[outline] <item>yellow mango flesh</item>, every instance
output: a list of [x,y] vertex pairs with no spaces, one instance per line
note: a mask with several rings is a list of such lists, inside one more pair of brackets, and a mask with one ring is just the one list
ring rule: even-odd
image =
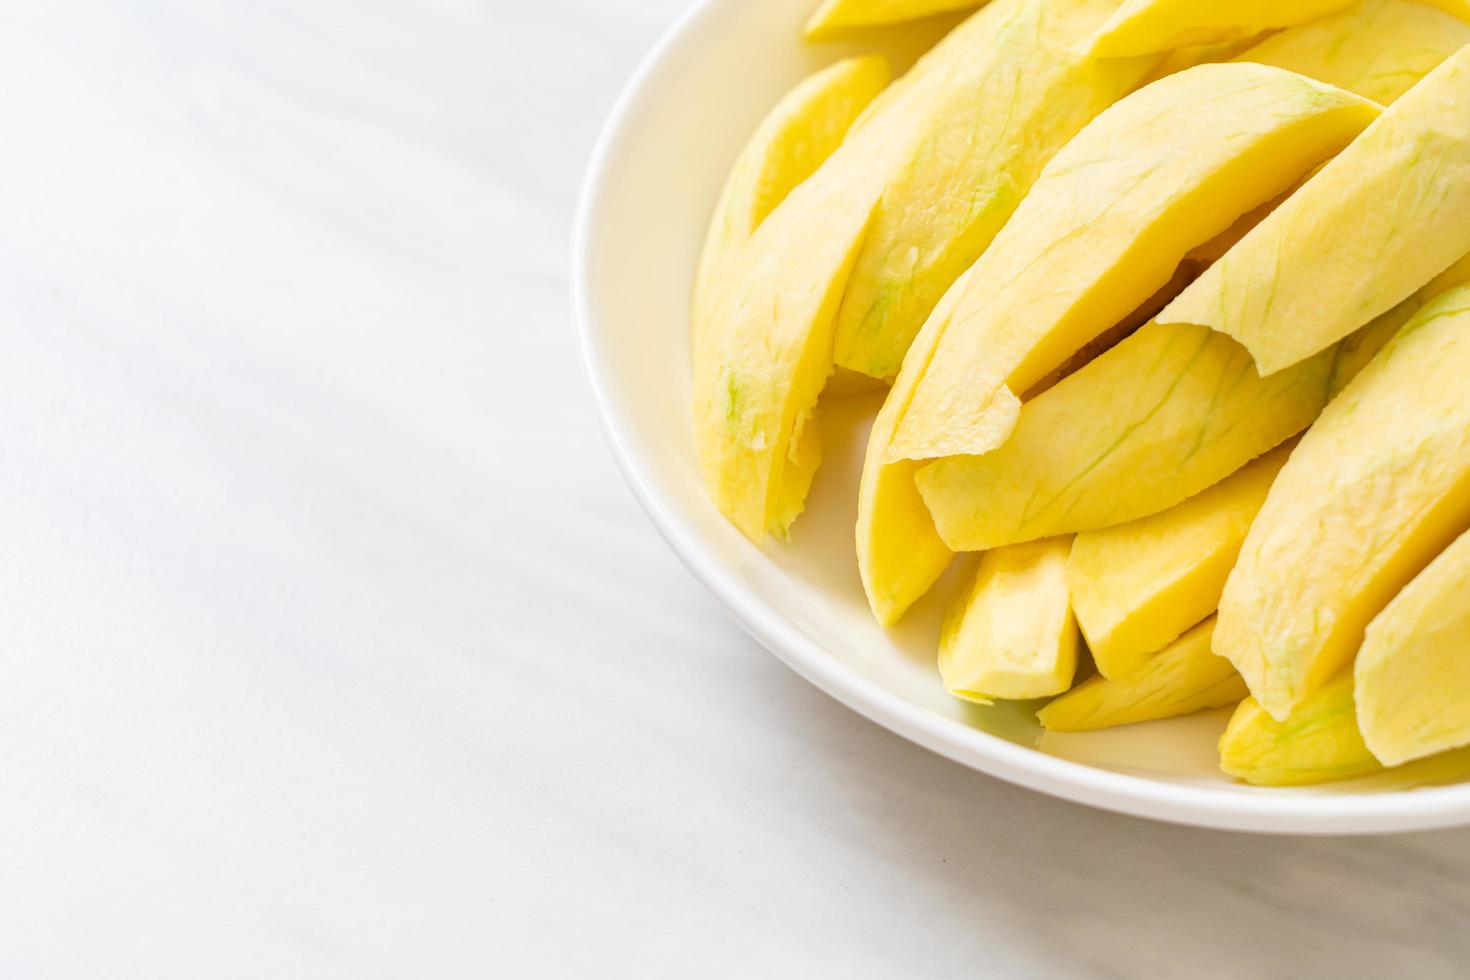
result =
[[1205,325],[1230,335],[1247,347],[1263,375],[1273,373],[1315,354],[1401,302],[1470,249],[1470,50],[1468,46],[1449,58],[1389,108],[1367,130],[1178,297],[1159,317],[1160,322]]
[[1168,510],[1130,523],[1077,535],[1069,559],[1068,578],[1074,611],[1100,673],[1111,681],[1126,678],[1150,666],[1156,653],[1215,611],[1228,576],[1252,522],[1289,453],[1289,446],[1276,449],[1214,486]]
[[1141,83],[1159,59],[1097,60],[1078,50],[1116,6],[1116,0],[993,0],[960,29],[984,34],[985,42],[967,63],[942,70],[921,66],[921,85],[937,86],[943,92],[884,190],[840,310],[834,353],[836,365],[877,378],[894,378],[913,339],[945,291],[985,250],[1015,210],[1049,159],[1097,114]]
[[[1044,4],[1052,18],[1097,6],[1102,0],[997,0],[952,31],[907,74],[874,101],[825,164],[790,193],[752,235],[729,286],[718,293],[694,366],[694,429],[701,474],[713,501],[732,523],[755,541],[769,533],[782,537],[802,507],[816,457],[812,421],[819,395],[833,371],[833,335],[837,312],[870,223],[887,188],[930,158],[936,136],[951,136],[959,124],[974,115],[991,116],[994,105],[977,103],[993,92],[983,83],[997,66],[994,55],[999,30],[1021,12]],[[1128,62],[1111,62],[1095,74],[1123,88],[1143,69]],[[1100,96],[1052,86],[1045,95],[1084,104]],[[1064,120],[1080,110],[1057,113]]]
[[693,316],[693,345],[699,348],[714,312],[715,298],[737,274],[740,259],[754,231],[797,185],[808,178],[836,150],[855,121],[890,80],[888,62],[877,55],[845,59],[809,77],[784,97],[763,121],[740,154],[722,190],[707,235],[695,281]]
[[1324,19],[1283,30],[1243,53],[1236,59],[1281,67],[1351,91],[1385,105],[1395,101],[1452,54],[1470,41],[1470,24],[1426,4],[1407,0],[1366,0]]
[[1221,770],[1252,785],[1281,787],[1321,783],[1373,773],[1383,767],[1367,749],[1356,723],[1352,675],[1348,672],[1308,697],[1286,719],[1276,720],[1253,697],[1243,701],[1236,711],[1220,741]]
[[807,22],[804,33],[807,40],[821,41],[854,29],[873,27],[913,20],[941,13],[980,6],[986,0],[825,0]]
[[914,478],[943,542],[954,551],[980,550],[1054,535],[1105,528],[1158,513],[1189,499],[1305,429],[1321,411],[1335,378],[1334,352],[1328,353],[1266,379],[1258,377],[1248,353],[1230,338],[1201,327],[1167,327],[1151,323],[1025,406],[1010,441],[984,456],[958,456],[926,464]]
[[1125,57],[1244,38],[1270,30],[1303,23],[1351,6],[1354,0],[1126,0],[1098,34],[1092,52],[1101,57]]
[[1370,624],[1354,665],[1359,727],[1370,750],[1383,764],[1394,765],[1470,744],[1470,603],[1470,536],[1465,534],[1427,566]]
[[1211,653],[1212,619],[1199,624],[1148,660],[1144,667],[1123,680],[1094,676],[1050,703],[1038,713],[1038,720],[1050,732],[1084,732],[1181,716],[1203,710],[1238,703],[1248,695],[1244,682],[1228,661]]
[[1070,688],[1075,673],[1080,639],[1069,603],[1066,582],[1066,563],[1071,540],[1063,538],[994,551],[981,557],[974,582],[950,612],[943,628],[939,649],[939,670],[947,690],[958,698],[989,704],[996,699],[1021,700],[1055,695]]
[[1470,376],[1470,287],[1453,289],[1421,310],[1324,411],[1280,473],[1252,527],[1221,600],[1215,651],[1231,659],[1264,709],[1280,720],[1337,672],[1359,648],[1366,626],[1401,588],[1470,524],[1470,400],[1463,397],[1464,379]]
[[1204,65],[1156,82],[1107,110],[1053,159],[1012,221],[977,264],[903,417],[887,456],[890,461],[986,453],[1004,444],[1016,423],[1022,393],[1164,286],[1188,251],[1227,230],[1241,214],[1273,199],[1304,174],[1342,149],[1377,116],[1378,107],[1356,96],[1279,69],[1247,64]]
[[[950,559],[949,548],[938,538],[912,480],[918,466],[904,459],[899,429],[925,436],[973,435],[972,427],[923,426],[937,414],[913,403],[924,386],[945,390],[940,402],[989,390],[997,395],[986,426],[996,443],[1004,440],[1021,405],[1011,391],[1026,391],[1171,279],[1181,256],[1332,153],[1369,122],[1377,109],[1362,100],[1275,69],[1209,65],[1162,81],[1111,108],[1056,158],[996,245],[951,289],[916,341],[872,431],[859,499],[858,560],[870,603],[881,622],[892,623],[937,579]],[[1168,111],[1179,100],[1206,97],[1219,108],[1215,117]],[[944,447],[974,449],[974,441],[950,441]],[[1222,118],[1238,125],[1226,133]]]

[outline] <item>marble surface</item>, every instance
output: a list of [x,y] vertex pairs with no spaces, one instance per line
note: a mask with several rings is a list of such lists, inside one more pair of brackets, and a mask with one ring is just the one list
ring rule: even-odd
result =
[[678,565],[624,490],[595,421],[572,330],[565,269],[576,184],[602,117],[634,63],[688,0],[8,0],[0,11],[0,410],[0,596],[0,977],[1150,977],[1459,976],[1470,962],[1470,831],[1368,840],[1261,839],[1157,826],[1053,801],[968,772],[906,744],[827,700],[750,642]]

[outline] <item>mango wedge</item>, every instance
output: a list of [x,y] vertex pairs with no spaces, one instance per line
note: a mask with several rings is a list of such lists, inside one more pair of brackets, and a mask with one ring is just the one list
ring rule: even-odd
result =
[[945,291],[988,248],[1051,157],[1096,115],[1140,84],[1156,65],[1158,58],[1096,60],[1079,49],[1116,6],[1116,0],[995,0],[959,28],[982,37],[967,63],[938,72],[921,63],[919,84],[940,90],[921,133],[905,149],[901,165],[887,182],[840,311],[834,355],[836,365],[877,378],[894,378],[912,341]]
[[1348,90],[1388,106],[1470,40],[1470,24],[1439,9],[1412,0],[1366,0],[1332,16],[1281,31],[1243,53],[1236,59],[1281,67]]
[[1377,116],[1378,107],[1361,98],[1279,69],[1247,64],[1204,65],[1156,82],[1103,113],[1054,159],[1008,226],[978,263],[909,404],[887,456],[890,461],[986,453],[1000,447],[1012,433],[1020,408],[1020,395],[1162,288],[1188,252],[1230,228],[1240,215],[1276,197],[1306,173],[1341,150]]
[[840,144],[850,128],[887,84],[890,76],[886,60],[877,56],[847,58],[808,78],[778,103],[740,154],[720,196],[707,236],[695,282],[692,341],[696,354],[708,331],[718,295],[736,275],[745,249],[756,229],[796,185],[808,178]]
[[760,125],[738,158],[722,191],[711,222],[695,280],[693,312],[693,345],[698,349],[709,326],[717,296],[737,274],[740,258],[757,228],[797,185],[811,176],[842,142],[851,126],[888,83],[890,74],[886,60],[878,55],[845,59],[809,77],[782,99]]
[[851,30],[881,26],[917,19],[937,14],[980,6],[986,0],[825,0],[808,21],[803,34],[809,41],[823,41]]
[[1470,249],[1470,50],[1468,46],[1449,58],[1393,105],[1348,148],[1319,172],[1177,298],[1158,318],[1160,322],[1205,325],[1230,335],[1248,348],[1262,374],[1271,374],[1319,352],[1401,302]]
[[1074,611],[1100,673],[1109,680],[1125,679],[1151,665],[1156,653],[1214,612],[1250,526],[1289,453],[1290,446],[1274,450],[1202,493],[1166,511],[1133,522],[1077,535],[1068,564],[1068,580]]
[[1470,287],[1459,287],[1425,306],[1324,411],[1279,475],[1251,529],[1221,601],[1215,651],[1233,661],[1264,710],[1280,720],[1343,667],[1357,651],[1369,621],[1432,559],[1470,525],[1470,400],[1463,397],[1463,381],[1470,373]]
[[974,583],[949,612],[941,635],[938,665],[947,691],[962,699],[989,704],[995,699],[1022,700],[1056,695],[1070,688],[1075,673],[1080,639],[1068,599],[1065,571],[1071,540],[1064,538],[998,550],[981,557]]
[[1376,772],[1383,767],[1367,748],[1356,723],[1352,673],[1347,673],[1305,699],[1287,718],[1278,721],[1265,711],[1253,697],[1243,701],[1236,711],[1220,741],[1221,770],[1252,785],[1280,787],[1306,785],[1341,780]]
[[981,456],[957,456],[920,467],[914,480],[944,544],[955,551],[981,550],[1056,535],[1104,528],[1156,514],[1184,502],[1305,429],[1319,415],[1334,381],[1335,351],[1263,380],[1257,375],[1248,353],[1231,339],[1202,327],[1163,327],[1153,322],[1025,406],[1012,437],[1000,450]]
[[1267,31],[1304,23],[1351,6],[1354,0],[1126,0],[1098,34],[1092,52],[1101,57],[1124,57],[1245,38]]
[[1470,744],[1470,605],[1470,536],[1463,535],[1421,573],[1371,622],[1355,663],[1358,723],[1368,748],[1385,765],[1395,765]]
[[[1085,63],[1062,43],[1105,17],[1110,0],[997,0],[961,24],[873,103],[832,156],[777,207],[752,236],[729,288],[719,292],[694,367],[694,429],[701,474],[715,504],[741,531],[754,540],[784,533],[801,510],[819,451],[810,425],[820,394],[833,370],[833,340],[838,308],[877,211],[893,217],[894,188],[924,173],[944,173],[949,188],[970,187],[966,201],[985,197],[977,187],[1004,173],[1008,188],[1144,74],[1151,60]],[[1029,128],[1031,116],[995,114],[996,99],[1037,103],[1039,125]],[[993,145],[1007,150],[974,158],[972,148]],[[1018,23],[1037,30],[1038,36],[1015,36]],[[924,199],[922,213],[937,213],[932,200]]]
[[[914,459],[951,453],[985,453],[1010,437],[1025,392],[1169,283],[1185,253],[1229,228],[1241,213],[1269,200],[1342,146],[1371,121],[1378,109],[1367,101],[1280,70],[1248,65],[1210,65],[1164,79],[1107,110],[1052,161],[1009,227],[946,297],[917,340],[872,432],[861,491],[858,530],[859,562],[870,603],[881,622],[891,623],[935,581],[951,556],[935,535],[913,482]],[[1198,97],[1211,100],[1211,114],[1173,111]]]
[[1199,624],[1149,660],[1143,669],[1122,680],[1094,676],[1050,703],[1038,713],[1038,720],[1048,731],[1083,732],[1181,716],[1203,710],[1235,704],[1249,695],[1244,682],[1228,661],[1211,653],[1212,619]]

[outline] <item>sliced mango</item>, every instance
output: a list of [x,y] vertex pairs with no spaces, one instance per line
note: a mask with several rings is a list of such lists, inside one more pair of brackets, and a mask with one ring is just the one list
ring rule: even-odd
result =
[[1094,54],[1101,57],[1125,57],[1246,38],[1263,32],[1306,22],[1351,6],[1355,0],[1125,0],[1097,35],[1092,48]]
[[850,30],[881,26],[917,19],[937,14],[980,6],[986,0],[825,0],[805,25],[804,36],[811,41],[822,41]]
[[922,85],[942,85],[945,95],[887,184],[840,310],[834,357],[837,365],[878,378],[894,378],[913,339],[945,290],[982,254],[1012,214],[1049,159],[1093,117],[1141,83],[1160,59],[1096,60],[1078,50],[1116,6],[1116,0],[996,0],[971,18],[964,29],[983,31],[986,42],[968,63],[940,73],[921,65]]
[[[1185,253],[1231,226],[1240,213],[1270,199],[1353,137],[1378,111],[1367,101],[1274,68],[1214,64],[1164,79],[1109,109],[1055,159],[995,246],[952,288],[917,340],[871,434],[860,495],[858,557],[870,603],[881,622],[891,623],[934,582],[949,560],[948,549],[936,537],[911,478],[918,467],[908,459],[952,452],[982,453],[1004,442],[1020,410],[1018,394],[1036,385],[1170,281]],[[1178,104],[1207,97],[1216,110],[1211,114],[1177,111]]]
[[1051,162],[1012,222],[978,263],[911,400],[887,455],[889,461],[987,453],[1001,446],[1013,430],[1021,404],[1018,396],[1164,286],[1188,251],[1227,231],[1241,214],[1273,199],[1304,174],[1342,149],[1375,118],[1379,109],[1367,100],[1279,69],[1247,64],[1204,65],[1156,82],[1103,113]]
[[1251,530],[1221,599],[1215,650],[1235,663],[1262,707],[1278,720],[1339,671],[1360,646],[1366,626],[1404,585],[1470,524],[1470,400],[1463,397],[1464,378],[1470,377],[1470,287],[1459,287],[1425,306],[1323,412],[1279,475]]
[[1253,697],[1241,702],[1220,741],[1221,770],[1252,785],[1281,787],[1313,784],[1367,775],[1383,768],[1368,750],[1356,723],[1352,673],[1348,672],[1308,697],[1286,719],[1275,720]]
[[1214,622],[1212,618],[1197,625],[1147,661],[1143,668],[1123,680],[1094,676],[1045,706],[1038,714],[1038,720],[1049,731],[1084,732],[1180,716],[1240,702],[1249,694],[1243,681],[1230,663],[1210,652]]
[[1368,748],[1383,764],[1394,765],[1470,744],[1470,572],[1470,534],[1463,535],[1423,571],[1371,622],[1355,662],[1358,723]]
[[914,480],[943,542],[954,551],[980,550],[1054,535],[1105,528],[1158,513],[1189,499],[1305,429],[1321,412],[1334,376],[1334,354],[1328,353],[1265,380],[1257,376],[1247,351],[1229,338],[1202,327],[1163,327],[1153,322],[1025,406],[1012,437],[1002,448],[982,456],[955,456],[920,467]]
[[842,60],[806,79],[781,100],[761,124],[738,157],[715,208],[695,280],[693,314],[693,344],[697,350],[710,324],[716,297],[735,276],[745,248],[757,228],[797,185],[808,178],[832,154],[860,115],[890,80],[887,60],[877,55]]
[[1388,109],[1364,134],[1285,202],[1163,311],[1159,322],[1206,325],[1234,337],[1249,350],[1262,374],[1274,373],[1320,351],[1401,302],[1470,249],[1470,50],[1468,46],[1449,58]]
[[1470,25],[1439,9],[1411,0],[1364,0],[1338,14],[1281,31],[1239,55],[1236,59],[1281,67],[1354,92],[1385,105],[1395,101],[1452,54],[1470,41]]
[[[995,174],[994,159],[970,160],[968,140],[993,120],[997,83],[1009,98],[1024,90],[1046,106],[1045,123],[1033,132],[1005,129],[996,136],[1018,147],[1014,159],[1027,159],[1048,141],[1060,142],[1144,73],[1148,64],[1120,61],[1069,73],[1054,66],[1059,54],[1028,59],[1025,52],[1038,50],[1029,39],[1012,37],[1015,22],[1049,25],[1085,17],[1101,20],[1109,0],[996,0],[950,33],[905,76],[876,100],[829,159],[774,210],[752,235],[729,288],[719,291],[694,368],[694,423],[701,473],[714,502],[739,529],[756,541],[768,533],[782,536],[803,505],[814,457],[810,423],[819,395],[832,371],[833,330],[842,295],[886,188],[934,165],[982,182]],[[1023,65],[1037,70],[1018,81],[1011,73]],[[1068,109],[1057,112],[1055,98]]]
[[939,648],[939,669],[946,689],[959,698],[987,704],[996,699],[1021,700],[1052,696],[1067,690],[1075,674],[1080,638],[1067,596],[1066,568],[1070,539],[1061,538],[994,551],[981,557],[973,584],[950,611],[943,628]]
[[1067,572],[1074,611],[1100,673],[1111,681],[1132,676],[1152,663],[1153,655],[1214,612],[1227,579],[1253,520],[1291,449],[1286,445],[1258,459],[1216,485],[1164,512],[1124,524],[1076,535]]

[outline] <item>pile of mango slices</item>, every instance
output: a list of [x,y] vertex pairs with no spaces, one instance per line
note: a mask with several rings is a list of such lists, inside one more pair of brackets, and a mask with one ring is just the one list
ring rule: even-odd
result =
[[[871,431],[859,494],[856,559],[874,616],[889,627],[935,584],[961,551],[982,553],[937,642],[938,671],[951,694],[972,701],[1049,699],[1037,716],[1048,731],[1090,731],[1236,705],[1219,746],[1223,771],[1257,785],[1295,785],[1354,777],[1470,745],[1470,0],[989,0],[895,80],[879,56],[844,59],[803,82],[770,113],[738,160],[717,207],[697,276],[693,317],[694,421],[701,472],[715,505],[753,541],[786,537],[822,460],[817,415],[824,392],[862,377],[890,386]],[[827,0],[807,27],[814,40],[977,5],[975,0]]]

